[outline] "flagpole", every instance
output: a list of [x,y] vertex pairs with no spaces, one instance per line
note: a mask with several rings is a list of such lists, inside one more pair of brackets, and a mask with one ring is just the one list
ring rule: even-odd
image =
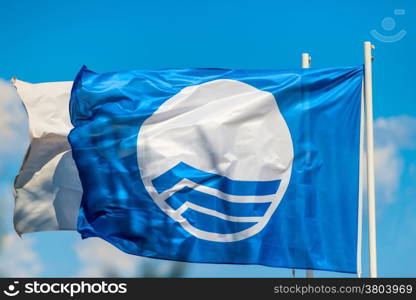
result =
[[372,49],[375,47],[368,41],[364,43],[364,66],[365,75],[364,79],[365,83],[364,88],[365,101],[366,119],[366,133],[367,167],[367,186],[368,208],[369,251],[370,269],[370,277],[377,277],[377,264],[376,241],[376,226],[375,203],[375,185],[374,162],[374,148],[373,125],[372,89]]
[[[311,56],[307,53],[302,53],[302,68],[310,68],[311,62]],[[308,278],[312,278],[314,277],[313,272],[313,270],[308,270],[310,269],[306,270],[306,277]]]
[[311,56],[307,53],[302,53],[302,68],[310,68],[311,60]]

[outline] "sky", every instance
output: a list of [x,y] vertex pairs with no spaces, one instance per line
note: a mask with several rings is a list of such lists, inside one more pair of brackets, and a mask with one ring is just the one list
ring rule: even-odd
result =
[[[416,51],[416,2],[411,0],[366,0],[334,1],[314,0],[268,1],[264,0],[248,1],[215,0],[207,1],[134,1],[78,0],[46,1],[1,1],[0,5],[0,232],[0,275],[5,276],[41,276],[45,277],[102,276],[144,276],[150,272],[155,276],[163,276],[176,267],[171,263],[127,255],[98,239],[81,240],[77,232],[53,232],[29,234],[19,238],[13,230],[12,221],[13,203],[12,184],[28,144],[26,117],[8,82],[12,76],[33,83],[49,81],[72,80],[83,64],[98,72],[138,69],[151,69],[175,67],[203,67],[275,69],[300,67],[302,51],[312,55],[312,67],[329,67],[358,65],[363,63],[363,42],[368,40],[375,44],[373,74],[376,171],[378,270],[381,277],[416,277],[416,184],[416,61],[413,56]],[[291,270],[256,266],[183,264],[183,276],[200,277],[292,277]],[[368,277],[367,216],[364,206],[363,241],[363,275]],[[327,272],[315,272],[315,276],[338,277],[355,275]],[[297,270],[295,276],[305,276],[305,271]]]

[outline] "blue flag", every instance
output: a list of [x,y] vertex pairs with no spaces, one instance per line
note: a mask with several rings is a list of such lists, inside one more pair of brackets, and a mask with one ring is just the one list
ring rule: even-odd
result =
[[84,192],[78,219],[78,230],[83,238],[100,237],[127,253],[148,257],[193,262],[243,264],[258,264],[277,267],[298,268],[356,273],[357,264],[361,91],[363,67],[278,70],[181,69],[143,70],[98,74],[83,67],[74,81],[70,104],[71,119],[74,126],[69,138]]

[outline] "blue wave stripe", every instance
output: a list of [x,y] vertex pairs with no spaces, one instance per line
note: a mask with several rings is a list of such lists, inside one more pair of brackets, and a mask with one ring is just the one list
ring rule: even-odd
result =
[[240,203],[230,202],[222,199],[215,196],[211,195],[192,189],[188,187],[184,187],[184,188],[172,195],[166,200],[169,205],[174,209],[178,209],[182,204],[186,202],[190,202],[198,205],[202,207],[214,210],[230,216],[245,217],[262,217],[266,211],[270,204],[271,203]]
[[280,184],[280,180],[266,181],[246,181],[232,180],[224,176],[199,170],[182,162],[153,180],[151,181],[159,194],[171,188],[183,179],[188,179],[198,184],[213,188],[225,193],[232,195],[245,196],[258,196],[275,194]]
[[185,217],[191,225],[201,230],[223,234],[234,233],[239,232],[253,226],[256,222],[233,222],[224,220],[210,215],[204,214],[194,210],[188,208],[183,214],[183,217]]

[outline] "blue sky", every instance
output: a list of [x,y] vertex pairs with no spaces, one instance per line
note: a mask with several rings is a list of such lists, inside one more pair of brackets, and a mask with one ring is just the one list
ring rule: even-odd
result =
[[[143,68],[190,67],[261,68],[295,68],[300,66],[302,51],[312,54],[312,67],[345,66],[362,64],[363,59],[362,41],[369,40],[375,44],[374,79],[374,108],[376,143],[378,258],[380,276],[416,276],[416,240],[416,98],[416,66],[415,53],[416,1],[361,0],[339,1],[267,1],[263,0],[251,1],[160,1],[2,1],[0,5],[0,78],[8,80],[13,76],[31,82],[71,80],[83,64],[98,72]],[[82,241],[75,232],[58,232],[30,234],[19,240],[13,233],[11,222],[13,199],[10,191],[14,175],[17,171],[27,142],[24,120],[13,116],[19,112],[4,101],[0,106],[0,188],[2,217],[3,253],[0,249],[0,262],[8,266],[2,274],[26,276],[76,276],[80,274],[98,276],[113,268],[119,276],[134,276],[142,264],[151,264],[163,274],[166,264],[125,255],[97,240]],[[290,270],[251,266],[236,266],[187,264],[186,276],[291,276]],[[385,35],[391,36],[404,29],[407,33],[402,40],[389,44],[376,39],[369,32],[374,29]],[[366,237],[364,233],[363,265],[367,275],[367,256]],[[104,250],[91,261],[88,257],[96,247]],[[345,276],[337,273],[316,272],[317,276]],[[7,88],[4,82],[0,85],[0,93],[5,97]],[[392,20],[387,17],[395,19],[394,29],[385,25]],[[405,9],[405,14],[395,14],[394,9]],[[30,257],[24,261],[18,257]]]

